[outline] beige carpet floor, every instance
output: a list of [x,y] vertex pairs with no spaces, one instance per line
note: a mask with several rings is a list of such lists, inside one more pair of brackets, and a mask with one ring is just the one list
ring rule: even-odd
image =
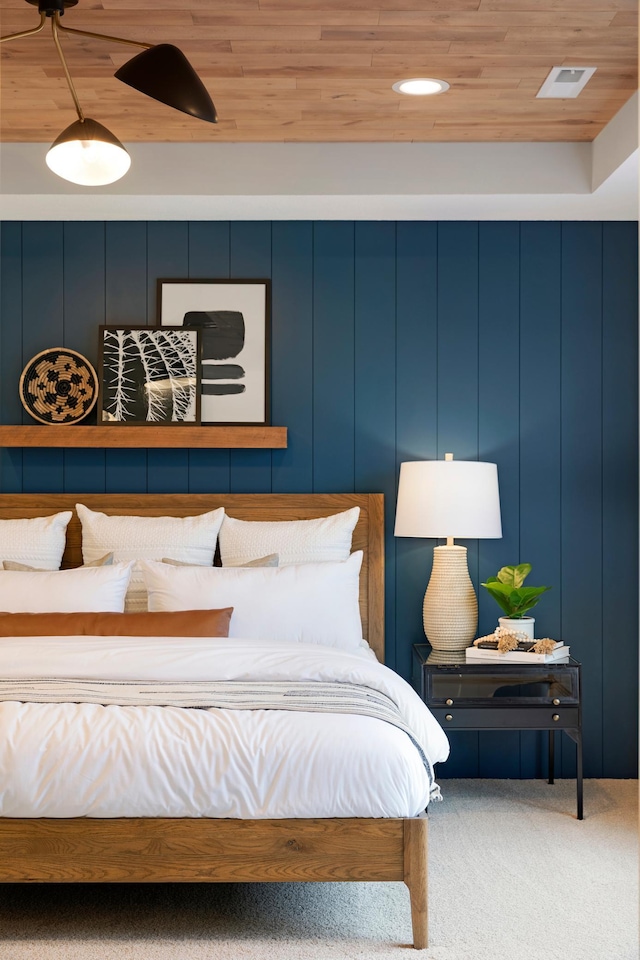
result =
[[431,947],[420,955],[408,949],[411,929],[408,894],[403,884],[276,884],[270,885],[0,886],[0,959],[5,960],[366,960],[399,960],[416,955],[429,960],[635,960],[638,956],[638,882],[637,781],[586,781],[584,822],[575,821],[575,782],[559,781],[554,787],[538,781],[456,780],[443,782],[444,803],[433,805],[430,820],[430,871]]

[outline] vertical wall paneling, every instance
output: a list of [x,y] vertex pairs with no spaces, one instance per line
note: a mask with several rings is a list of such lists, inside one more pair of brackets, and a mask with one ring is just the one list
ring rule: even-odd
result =
[[[583,731],[586,748],[585,777],[601,777],[602,771],[602,379],[602,225],[598,223],[562,223],[562,380],[561,403],[562,440],[562,638],[570,643],[573,654],[583,661]],[[562,771],[564,776],[572,776],[575,769],[574,751],[563,748]]]
[[[520,276],[519,223],[482,222],[479,226],[479,252],[478,421],[479,459],[497,463],[501,495],[502,539],[479,540],[479,580],[494,575],[502,565],[521,563],[519,527],[519,442]],[[483,777],[520,776],[520,733],[512,732],[484,732],[479,739],[479,775]],[[495,628],[497,618],[502,612],[494,600],[479,586],[479,634],[484,635]]]
[[[30,222],[23,224],[23,251],[22,292],[23,311],[22,324],[22,361],[23,367],[36,353],[49,348],[64,345],[64,236],[62,223],[49,223]],[[62,492],[64,488],[64,454],[62,450],[40,449],[32,449],[23,451],[23,492]],[[24,411],[23,418],[24,423],[33,423],[32,418]]]
[[[230,224],[224,221],[216,222],[195,221],[189,223],[188,250],[189,277],[193,279],[229,279],[230,243]],[[230,455],[228,450],[210,449],[196,449],[189,452],[189,491],[194,493],[201,492],[229,492],[230,478]]]
[[[493,460],[499,467],[504,535],[501,540],[466,542],[474,584],[507,562],[532,562],[531,583],[552,585],[535,610],[538,636],[563,637],[583,664],[586,776],[634,777],[637,769],[637,607],[638,587],[637,246],[635,223],[296,222],[4,223],[1,227],[0,414],[3,423],[31,422],[18,401],[17,382],[24,363],[38,351],[61,343],[96,359],[98,323],[156,323],[156,278],[272,278],[272,421],[290,427],[288,450],[212,450],[0,451],[1,491],[96,490],[142,492],[382,491],[386,497],[387,662],[403,676],[409,677],[412,644],[422,639],[421,606],[433,556],[433,542],[393,536],[398,470],[402,460],[440,457]],[[450,760],[439,768],[438,776],[540,777],[546,775],[547,734],[454,733]],[[575,747],[557,734],[557,775],[575,774]],[[499,610],[480,590],[480,630],[491,630]]]
[[[23,367],[21,334],[22,324],[22,224],[18,222],[1,222],[0,227],[0,415],[3,423],[20,423],[23,410],[18,397],[17,384]],[[22,450],[0,450],[0,492],[19,492],[22,487]]]
[[[105,322],[105,224],[100,222],[83,222],[71,221],[64,224],[64,323],[65,347],[79,351],[97,367],[97,326]],[[84,493],[105,491],[105,450],[71,449],[64,452],[64,486],[66,491]]]
[[[155,325],[157,313],[156,292],[156,280],[162,278],[174,278],[189,277],[189,225],[185,222],[159,222],[149,222],[147,229],[147,313],[148,323]],[[185,450],[149,450],[147,455],[148,459],[148,490],[155,493],[176,492],[187,492],[189,488],[189,452]]]
[[631,602],[638,585],[637,531],[638,525],[637,438],[637,318],[638,292],[635,277],[638,260],[636,223],[604,223],[603,228],[603,542],[602,596],[603,604],[602,666],[603,777],[634,777],[638,755],[637,731],[638,703],[638,627],[637,606]]
[[[532,585],[550,585],[552,589],[544,595],[535,610],[537,636],[562,637],[561,608],[562,587],[561,552],[561,424],[559,415],[561,392],[561,223],[521,223],[520,261],[521,285],[520,308],[520,487],[520,557],[533,566],[530,581]],[[521,776],[542,776],[547,759],[547,737],[539,733],[521,733]],[[556,755],[560,757],[564,736],[557,734]]]
[[301,222],[274,222],[272,233],[272,328],[271,387],[272,419],[274,423],[286,423],[288,428],[288,448],[272,452],[272,492],[307,492],[313,490],[313,384],[309,372],[313,367],[313,224]]
[[386,627],[386,660],[391,667],[395,667],[396,658],[395,641],[395,541],[393,535],[393,520],[395,512],[396,468],[395,412],[396,394],[395,359],[396,291],[396,224],[385,223],[357,223],[355,230],[355,489],[367,492],[382,491],[385,495],[386,568],[387,574],[385,597]]
[[350,492],[355,490],[354,471],[354,444],[355,434],[354,411],[354,370],[355,362],[354,327],[354,224],[350,222],[327,222],[316,222],[314,226],[313,359],[313,490],[321,492]]
[[[462,222],[438,224],[438,458],[443,459],[445,452],[452,452],[456,459],[478,459],[478,224]],[[468,770],[472,776],[478,775],[478,734],[471,732],[452,733],[452,757],[445,770],[446,776],[461,776]],[[462,540],[461,544],[467,546],[469,571],[476,590],[478,583],[478,554],[477,543]]]
[[[438,383],[437,326],[437,223],[403,222],[397,225],[396,370],[396,482],[402,461],[437,458],[437,387]],[[395,542],[396,556],[396,670],[409,677],[412,644],[424,641],[422,622],[422,603],[431,570],[434,542],[416,538],[397,538]]]
[[[107,324],[143,324],[147,322],[147,224],[143,223],[113,221],[105,223],[105,315]],[[111,449],[106,451],[106,489],[110,492],[145,492],[147,488],[147,451],[143,449]],[[96,356],[97,350],[98,332],[95,328],[92,333],[96,340]]]
[[[272,260],[271,239],[272,227],[269,222],[246,222],[231,222],[230,245],[230,274],[232,278],[267,279],[271,277]],[[271,480],[272,454],[271,450],[233,450],[230,455],[230,467],[231,489],[233,493],[250,492],[271,492]]]
[[453,452],[456,459],[477,459],[478,452],[478,223],[452,222],[438,224],[438,457],[443,459],[445,452]]
[[[441,460],[447,452],[452,452],[456,459],[478,459],[478,406],[479,372],[478,284],[479,254],[478,245],[479,223],[450,223],[439,223],[438,235],[438,456]],[[469,570],[476,589],[478,582],[478,545],[472,542],[467,544]]]
[[[149,293],[147,275],[147,224],[140,222],[127,222],[110,221],[105,224],[105,263],[106,279],[105,302],[105,323],[110,324],[144,324],[148,322],[148,307]],[[155,303],[155,290],[152,295]],[[95,334],[97,344],[97,330]]]

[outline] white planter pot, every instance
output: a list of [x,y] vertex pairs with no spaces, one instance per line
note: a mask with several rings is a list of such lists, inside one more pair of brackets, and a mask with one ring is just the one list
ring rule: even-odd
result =
[[535,618],[531,617],[516,618],[500,617],[498,622],[500,627],[510,631],[525,633],[530,639],[534,639]]

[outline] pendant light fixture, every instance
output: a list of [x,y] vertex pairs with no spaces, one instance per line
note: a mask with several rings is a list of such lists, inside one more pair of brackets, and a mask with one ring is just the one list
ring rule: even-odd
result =
[[158,101],[197,118],[216,123],[217,117],[214,105],[204,85],[182,51],[172,44],[160,44],[150,47],[128,61],[116,71],[115,77],[130,86]]
[[143,52],[135,56],[116,71],[115,77],[156,100],[190,115],[213,123],[217,122],[216,110],[204,85],[183,53],[171,44],[154,45],[63,26],[60,21],[66,8],[75,6],[79,0],[25,0],[39,8],[40,24],[31,29],[0,38],[0,43],[37,34],[43,30],[47,19],[51,20],[52,36],[74,104],[78,118],[59,135],[51,146],[46,157],[47,166],[60,177],[81,185],[98,186],[115,182],[127,173],[131,162],[129,154],[114,134],[98,122],[84,116],[64,55],[60,41],[60,31],[100,40],[117,42],[143,48]]
[[57,175],[74,183],[87,186],[98,186],[112,183],[124,176],[130,167],[131,157],[120,142],[106,127],[94,120],[87,118],[82,118],[72,123],[56,138],[46,155],[47,166]]

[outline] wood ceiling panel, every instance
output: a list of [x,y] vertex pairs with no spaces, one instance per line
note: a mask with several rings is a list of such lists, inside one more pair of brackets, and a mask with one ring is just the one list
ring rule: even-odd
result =
[[[550,15],[548,10],[529,10],[520,8],[509,12],[507,21],[503,12],[491,11],[484,9],[448,12],[436,11],[430,5],[427,9],[409,10],[380,11],[378,23],[382,25],[401,25],[405,24],[430,25],[450,24],[454,26],[500,27],[520,25],[549,27]],[[614,22],[615,18],[631,16],[628,12],[622,11],[616,14],[613,10],[603,10],[576,12],[564,12],[560,10],[553,12],[552,19],[555,26],[567,25],[574,26],[577,22],[584,26],[602,26]]]
[[[65,15],[65,25],[157,43],[176,42],[194,65],[213,96],[221,122],[214,126],[188,117],[151,100],[115,80],[112,73],[136,51],[120,45],[67,35],[62,39],[85,112],[99,120],[124,141],[461,141],[592,140],[637,87],[637,0],[309,0],[118,0],[83,0]],[[48,29],[38,36],[2,45],[1,132],[3,140],[49,141],[76,116]],[[596,65],[597,71],[577,100],[537,100],[536,93],[552,66]],[[442,77],[452,85],[447,95],[433,98],[405,98],[390,90],[394,80],[417,75]],[[3,35],[37,25],[37,12],[22,0],[1,0],[1,31]]]

